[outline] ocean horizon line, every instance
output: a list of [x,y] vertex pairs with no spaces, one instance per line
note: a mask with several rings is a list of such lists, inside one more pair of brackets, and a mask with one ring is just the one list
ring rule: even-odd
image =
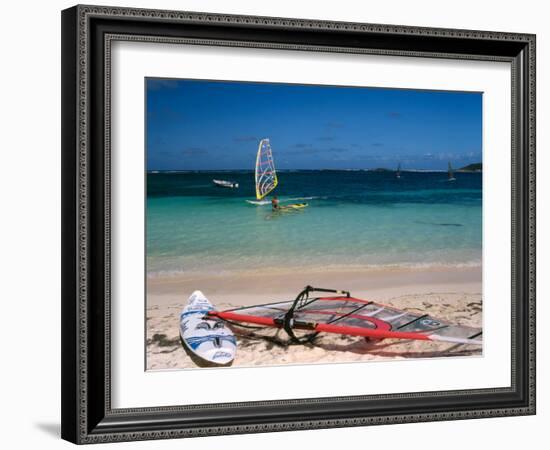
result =
[[[244,173],[254,173],[254,169],[152,169],[147,170],[147,174],[151,174],[186,173],[233,173],[237,172]],[[380,168],[356,169],[355,168],[333,169],[284,169],[278,168],[277,171],[282,173],[289,172],[383,172],[395,172],[398,171],[394,169]],[[447,173],[448,169],[400,169],[400,173]],[[455,169],[454,173],[482,173],[482,170],[471,170]]]

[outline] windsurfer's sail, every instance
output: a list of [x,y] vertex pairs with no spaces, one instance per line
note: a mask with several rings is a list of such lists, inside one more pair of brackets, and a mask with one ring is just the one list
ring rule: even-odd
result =
[[[373,339],[405,339],[447,342],[457,344],[482,345],[481,330],[476,328],[453,324],[447,321],[434,318],[426,314],[413,313],[373,302],[352,297],[349,292],[315,288],[308,286],[299,294],[295,300],[234,309],[221,312],[213,311],[208,314],[218,317],[236,325],[249,324],[284,329],[293,343],[304,343],[309,341],[319,333],[323,332],[362,337]],[[309,293],[318,291],[336,294],[335,296],[310,298]]]
[[271,148],[269,141],[269,139],[262,139],[259,144],[256,160],[255,172],[256,200],[261,200],[277,187],[278,181],[273,159]]
[[396,178],[400,178],[401,176],[401,166],[399,162],[396,172]]

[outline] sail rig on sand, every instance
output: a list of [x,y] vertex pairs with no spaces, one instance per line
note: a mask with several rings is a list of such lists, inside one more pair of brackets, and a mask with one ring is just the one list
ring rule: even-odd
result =
[[[436,341],[468,345],[482,345],[480,329],[455,324],[423,314],[409,312],[373,302],[352,297],[350,293],[346,291],[318,288],[308,286],[293,300],[240,308],[224,311],[210,311],[208,315],[224,320],[230,324],[247,328],[254,328],[248,324],[252,324],[259,328],[275,328],[285,330],[289,338],[289,343],[302,344],[309,342],[318,334],[323,332],[362,337],[372,340],[393,339]],[[331,293],[331,296],[309,297],[312,292]]]

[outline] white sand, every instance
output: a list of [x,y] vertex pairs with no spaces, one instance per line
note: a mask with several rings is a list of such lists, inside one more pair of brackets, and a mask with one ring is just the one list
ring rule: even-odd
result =
[[[306,285],[349,290],[353,296],[390,305],[415,312],[428,313],[432,316],[459,324],[482,328],[481,268],[382,269],[357,268],[334,268],[319,270],[280,270],[265,272],[245,272],[215,275],[187,275],[149,278],[147,288],[147,369],[159,369],[196,367],[182,347],[179,337],[179,315],[192,291],[200,289],[219,310],[241,306],[293,299]],[[481,355],[481,347],[421,341],[386,340],[370,344],[361,338],[328,334],[320,335],[313,344],[282,347],[269,340],[248,337],[241,329],[237,335],[238,349],[233,366],[247,366],[316,363],[455,356]],[[273,337],[277,333],[284,337],[284,331],[270,330],[266,334]]]

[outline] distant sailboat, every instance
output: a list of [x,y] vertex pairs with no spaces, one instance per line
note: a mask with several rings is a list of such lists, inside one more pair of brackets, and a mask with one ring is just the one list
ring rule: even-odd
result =
[[448,181],[456,181],[456,178],[454,176],[452,167],[450,161],[448,164]]
[[399,179],[401,178],[401,167],[399,162],[396,172],[396,178]]

